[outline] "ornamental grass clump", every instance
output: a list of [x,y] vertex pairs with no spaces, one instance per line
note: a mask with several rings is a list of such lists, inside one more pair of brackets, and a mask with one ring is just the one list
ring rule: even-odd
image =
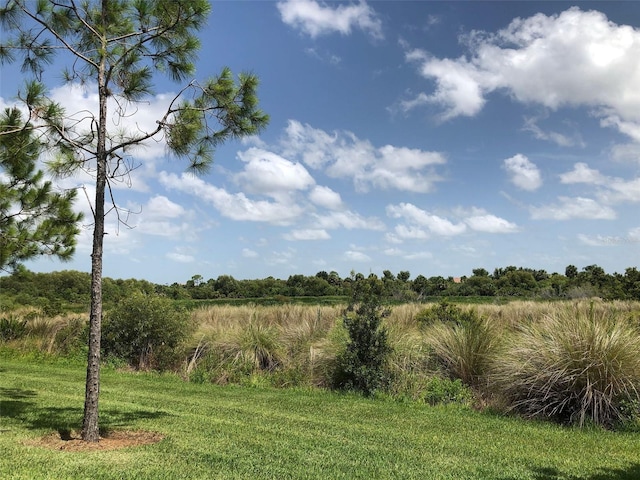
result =
[[453,379],[459,379],[465,384],[471,387],[483,387],[492,366],[495,358],[499,353],[502,343],[499,329],[492,323],[486,319],[477,315],[473,310],[461,316],[464,320],[459,322],[444,321],[435,323],[425,331],[426,338],[440,364],[443,373]]
[[627,421],[637,413],[640,385],[640,336],[637,328],[625,317],[602,309],[595,311],[592,304],[589,309],[580,308],[568,309],[522,327],[496,365],[494,382],[512,410],[529,417],[541,417],[579,426],[590,424],[608,427]]

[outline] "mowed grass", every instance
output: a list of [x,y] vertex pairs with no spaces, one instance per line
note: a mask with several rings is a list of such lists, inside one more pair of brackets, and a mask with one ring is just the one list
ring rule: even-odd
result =
[[145,430],[162,433],[165,437],[160,443],[111,451],[72,452],[29,445],[32,441],[57,430],[80,428],[84,391],[84,366],[61,361],[27,360],[0,353],[0,479],[332,479],[580,479],[603,480],[640,478],[640,435],[636,433],[610,432],[597,429],[578,430],[554,425],[480,413],[459,405],[433,407],[416,403],[403,403],[383,398],[366,399],[358,396],[311,390],[257,388],[187,383],[172,375],[140,374],[102,370],[101,425],[108,429]]

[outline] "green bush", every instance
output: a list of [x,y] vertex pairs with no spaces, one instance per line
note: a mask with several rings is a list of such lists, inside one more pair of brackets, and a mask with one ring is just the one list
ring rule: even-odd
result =
[[454,325],[466,325],[472,323],[476,320],[476,314],[472,311],[464,310],[456,305],[445,300],[443,300],[437,304],[420,311],[415,317],[416,321],[421,328],[425,328],[436,323],[442,323]]
[[182,351],[177,350],[193,331],[189,312],[176,307],[170,299],[154,295],[135,294],[129,298],[124,299],[105,315],[102,331],[102,349],[105,356],[113,356],[124,360],[131,366],[138,369],[152,369],[163,370],[174,367],[179,362]]
[[338,359],[338,366],[335,379],[335,386],[342,389],[358,391],[368,396],[383,386],[386,379],[385,368],[391,349],[388,341],[386,329],[380,325],[383,318],[391,313],[380,305],[380,297],[384,287],[381,281],[376,278],[371,278],[358,280],[354,286],[352,301],[343,318],[343,323],[349,337],[345,349]]
[[629,409],[629,405],[638,405],[640,384],[640,338],[638,330],[620,315],[575,308],[549,317],[539,322],[524,326],[497,363],[494,382],[512,409],[529,417],[542,417],[580,426],[594,424],[610,427],[636,414],[636,409]]
[[422,395],[425,402],[431,405],[455,403],[467,404],[471,402],[473,398],[472,392],[464,385],[460,379],[453,380],[434,376],[428,382]]
[[28,321],[25,319],[16,315],[10,315],[0,319],[0,341],[7,341],[19,339],[23,337],[27,334],[27,325]]

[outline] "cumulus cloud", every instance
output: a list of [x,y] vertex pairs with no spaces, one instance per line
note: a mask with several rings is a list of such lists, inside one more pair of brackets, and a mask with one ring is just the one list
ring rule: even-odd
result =
[[266,195],[276,198],[280,197],[284,192],[288,193],[295,190],[305,190],[315,184],[314,180],[303,165],[291,162],[274,153],[256,147],[238,153],[238,157],[246,164],[241,172],[235,175],[235,179],[241,186],[243,190],[249,193]]
[[606,183],[607,179],[598,170],[592,169],[585,163],[580,162],[575,164],[573,170],[560,175],[560,182],[566,184],[583,183],[599,185]]
[[389,205],[386,209],[388,216],[400,219],[404,222],[396,225],[392,234],[387,235],[387,240],[393,243],[400,243],[405,240],[419,240],[428,239],[432,235],[443,237],[461,235],[469,230],[486,233],[513,233],[518,231],[519,227],[513,223],[489,213],[480,208],[458,209],[453,214],[461,220],[457,223],[426,211],[412,204],[402,203],[397,205]]
[[[446,236],[458,235],[462,233],[466,230],[466,225],[462,223],[455,224],[448,220],[433,214],[427,212],[409,203],[403,203],[396,205],[389,205],[386,210],[389,217],[403,219],[409,222],[409,226],[402,226],[402,232],[405,239],[407,234],[419,234],[421,228],[425,228],[430,232],[437,235]],[[415,227],[420,227],[417,231]],[[397,228],[395,233],[399,233]]]
[[435,90],[430,93],[422,92],[402,105],[407,110],[426,104],[441,106],[443,119],[477,115],[484,106],[488,94],[495,91],[506,92],[513,100],[526,104],[537,104],[553,110],[566,106],[586,106],[592,108],[607,126],[611,126],[636,139],[640,139],[640,72],[635,62],[640,55],[640,31],[632,27],[613,23],[600,11],[584,11],[573,7],[559,14],[548,16],[540,13],[528,18],[516,18],[505,28],[494,33],[474,31],[464,37],[469,53],[456,59],[440,59],[423,50],[415,49],[407,52],[406,60],[417,64],[419,73],[424,77],[435,82]]
[[326,174],[333,178],[351,178],[358,191],[365,192],[374,187],[386,190],[397,190],[424,193],[432,191],[436,182],[442,181],[441,176],[435,171],[435,167],[446,163],[446,157],[441,153],[388,145],[377,148],[368,141],[360,139],[351,132],[335,132],[331,134],[294,120],[290,120],[281,143],[283,157],[298,159],[312,169],[323,169]]
[[210,184],[199,178],[186,174],[179,176],[173,173],[161,172],[159,176],[159,181],[165,188],[180,191],[192,195],[200,200],[210,204],[215,207],[221,215],[234,220],[264,222],[279,225],[289,225],[303,213],[302,207],[288,202],[274,202],[262,200],[253,200],[249,198],[242,192],[233,194]]
[[312,38],[331,33],[339,33],[343,35],[349,35],[354,28],[360,29],[376,39],[383,38],[381,21],[375,11],[364,0],[346,5],[340,5],[320,3],[314,0],[287,0],[278,2],[277,7],[284,23],[307,34]]
[[185,209],[180,205],[173,202],[163,195],[154,195],[147,203],[143,210],[146,215],[157,218],[175,218],[184,217],[186,213]]
[[343,203],[340,194],[325,186],[316,186],[309,192],[309,199],[316,205],[332,210],[337,210],[342,208]]
[[608,176],[604,175],[597,170],[591,168],[586,164],[581,162],[575,164],[573,170],[560,175],[561,183],[570,184],[584,183],[599,186],[600,188],[597,194],[598,199],[607,204],[614,204],[624,202],[635,203],[640,202],[640,178],[628,180],[621,178]]
[[537,166],[524,155],[520,154],[513,155],[514,156],[504,160],[503,165],[504,169],[509,173],[511,182],[519,188],[529,191],[533,191],[539,188],[542,184],[542,180],[540,172]]
[[614,210],[606,205],[602,205],[591,198],[559,196],[559,203],[537,207],[531,207],[530,211],[532,219],[544,219],[561,220],[580,219],[603,220],[609,220],[617,218]]

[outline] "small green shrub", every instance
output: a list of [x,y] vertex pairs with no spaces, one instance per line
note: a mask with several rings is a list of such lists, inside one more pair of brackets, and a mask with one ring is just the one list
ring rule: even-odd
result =
[[475,312],[462,309],[456,305],[451,303],[446,300],[443,300],[437,304],[427,308],[421,311],[416,314],[415,320],[422,329],[437,323],[441,323],[455,325],[466,325],[475,322],[476,318]]
[[422,395],[423,400],[427,403],[431,405],[455,403],[467,404],[472,401],[473,395],[469,388],[464,385],[460,379],[453,380],[434,376],[428,382]]
[[593,424],[610,427],[637,414],[640,385],[640,337],[637,329],[621,316],[604,311],[595,312],[592,307],[587,311],[576,309],[558,313],[539,322],[524,326],[497,364],[493,381],[513,410],[532,417],[542,417],[580,426]]
[[28,321],[20,316],[14,315],[9,315],[0,319],[0,340],[3,341],[17,340],[23,337],[27,334],[27,327]]
[[338,367],[335,380],[335,386],[342,389],[358,391],[369,397],[384,384],[386,379],[385,368],[391,348],[388,341],[386,329],[380,325],[383,318],[391,313],[380,305],[380,299],[384,287],[380,279],[370,278],[358,280],[354,286],[354,292],[351,303],[344,315],[343,322],[349,336],[344,352],[338,357]]
[[151,369],[164,370],[177,366],[183,352],[177,351],[183,342],[194,332],[189,313],[183,309],[177,308],[172,300],[154,295],[136,294],[123,300],[105,316],[102,331],[102,348],[105,356],[113,356],[127,361],[130,366],[139,369]]

